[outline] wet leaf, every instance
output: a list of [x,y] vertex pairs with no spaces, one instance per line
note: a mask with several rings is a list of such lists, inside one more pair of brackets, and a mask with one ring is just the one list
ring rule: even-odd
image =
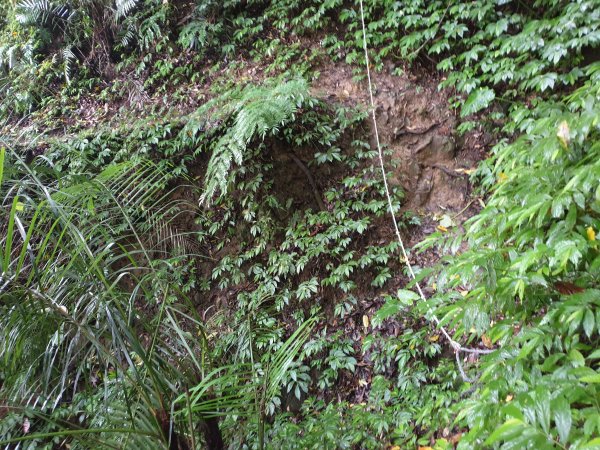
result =
[[475,90],[471,93],[465,102],[462,109],[461,114],[461,118],[477,112],[489,106],[489,105],[495,98],[495,93],[492,89],[488,88],[483,88]]
[[412,291],[404,289],[399,289],[397,292],[397,296],[401,303],[402,303],[407,306],[412,306],[415,301],[419,300],[419,295]]
[[570,433],[572,423],[572,419],[570,407],[569,403],[565,399],[560,399],[555,402],[554,407],[554,420],[562,443],[566,443]]

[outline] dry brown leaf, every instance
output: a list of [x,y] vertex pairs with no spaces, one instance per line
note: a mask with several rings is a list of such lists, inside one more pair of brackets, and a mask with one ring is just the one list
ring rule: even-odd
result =
[[369,321],[369,317],[367,315],[363,315],[362,319],[363,323],[363,327],[364,325],[365,329],[368,329],[369,327],[370,322]]
[[490,349],[493,347],[491,339],[486,335],[484,333],[481,338],[484,345],[486,347],[489,349]]
[[554,282],[554,286],[558,292],[564,295],[570,295],[583,292],[585,289],[578,286],[572,283],[568,282],[560,281]]

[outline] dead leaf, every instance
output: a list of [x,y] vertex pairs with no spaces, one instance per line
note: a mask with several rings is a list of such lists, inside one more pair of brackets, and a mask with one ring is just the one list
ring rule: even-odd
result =
[[491,339],[486,335],[484,333],[481,338],[484,345],[486,347],[490,350],[493,346]]
[[437,342],[439,339],[439,335],[433,335],[435,336],[430,336],[429,339],[430,342]]
[[369,327],[369,317],[367,315],[363,315],[362,319],[363,323],[363,327],[364,325],[365,329],[368,329]]
[[23,421],[22,426],[23,434],[28,434],[30,430],[30,422],[28,418],[26,416]]
[[572,283],[568,282],[560,281],[554,282],[554,286],[558,292],[564,295],[571,295],[585,291],[585,289],[578,286]]
[[559,140],[562,146],[565,150],[567,150],[570,142],[570,131],[568,123],[566,121],[562,121],[558,126],[557,137]]
[[447,229],[448,228],[455,226],[455,224],[451,217],[449,215],[445,214],[440,218],[439,225]]
[[449,442],[455,445],[459,442],[462,437],[462,433],[457,433],[457,434],[451,437]]
[[436,227],[439,231],[446,232],[448,231],[447,228],[441,225],[439,225]]

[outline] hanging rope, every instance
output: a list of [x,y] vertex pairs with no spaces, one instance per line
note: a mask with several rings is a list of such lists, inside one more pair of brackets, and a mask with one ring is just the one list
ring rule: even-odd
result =
[[[372,118],[380,168],[382,174],[388,206],[393,223],[395,233],[400,246],[403,257],[409,271],[410,276],[415,282],[415,286],[418,293],[422,300],[427,304],[427,300],[417,279],[412,266],[409,260],[409,256],[400,233],[396,217],[394,211],[385,169],[382,147],[381,147],[376,117],[376,112],[371,77],[364,13],[363,0],[359,0],[360,8],[364,50],[370,102]],[[494,350],[477,349],[464,347],[452,337],[434,313],[428,304],[428,320],[437,326],[454,351],[460,374],[464,381],[473,382],[466,374],[463,368],[460,353],[483,354],[488,354],[493,352]]]

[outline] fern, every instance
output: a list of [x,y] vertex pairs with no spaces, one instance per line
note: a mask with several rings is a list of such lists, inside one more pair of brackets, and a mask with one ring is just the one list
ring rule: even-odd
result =
[[206,44],[208,36],[208,23],[203,20],[194,20],[182,29],[179,37],[178,42],[182,47],[194,50],[200,50]]
[[310,105],[311,101],[308,95],[308,86],[305,80],[298,79],[271,87],[267,86],[260,87],[248,86],[242,91],[238,100],[229,99],[229,106],[224,109],[229,110],[234,117],[232,125],[216,144],[206,172],[205,190],[200,201],[207,204],[220,190],[221,196],[227,192],[227,185],[230,181],[230,170],[233,164],[243,165],[247,146],[254,140],[258,138],[263,140],[270,134],[276,134],[280,128],[292,121],[297,110],[305,104]]
[[73,16],[74,12],[65,4],[55,3],[49,0],[23,0],[18,6],[19,13],[16,17],[19,22],[24,25],[39,25],[44,26],[53,25],[57,20],[67,21]]
[[130,15],[130,14],[138,4],[138,0],[116,0],[115,4],[116,8],[115,20],[117,21]]
[[67,83],[70,83],[73,70],[73,66],[76,60],[76,57],[71,47],[67,47],[63,49],[62,54],[64,62],[64,76]]

